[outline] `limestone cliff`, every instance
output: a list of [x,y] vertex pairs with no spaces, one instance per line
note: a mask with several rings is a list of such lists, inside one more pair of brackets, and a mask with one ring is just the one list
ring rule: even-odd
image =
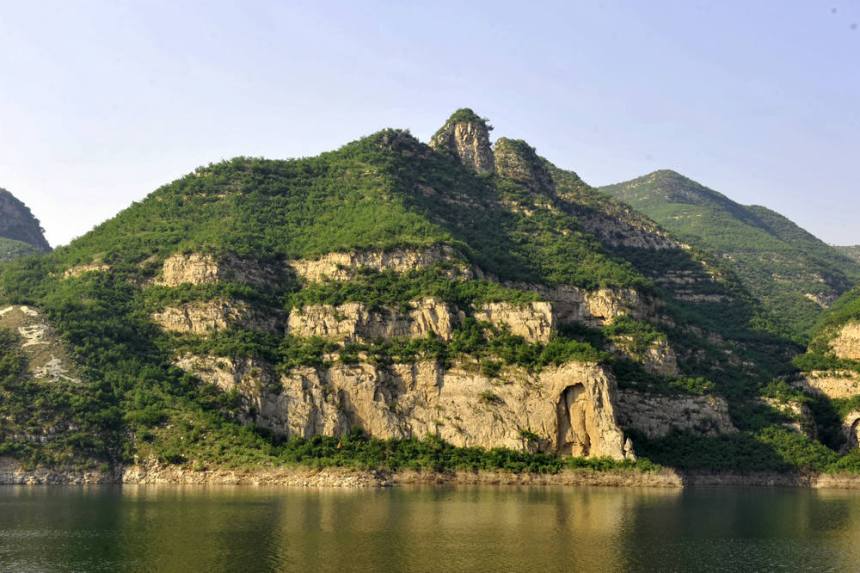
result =
[[633,454],[616,422],[614,379],[606,370],[594,364],[569,364],[536,374],[520,371],[510,374],[507,379],[516,381],[502,383],[470,370],[458,367],[446,369],[436,361],[424,361],[411,364],[394,364],[387,368],[366,364],[336,364],[321,368],[296,368],[276,378],[271,370],[221,358],[184,356],[176,362],[179,366],[226,390],[236,388],[254,407],[253,415],[259,425],[285,436],[342,435],[357,427],[380,438],[402,438],[435,435],[457,446],[502,447],[548,451],[566,454],[623,459]]
[[276,313],[262,313],[244,302],[220,298],[215,300],[190,302],[175,306],[168,306],[152,315],[152,320],[168,332],[205,335],[234,328],[243,328],[266,331],[277,332],[281,327],[283,317]]
[[446,245],[438,245],[433,247],[422,249],[413,249],[399,248],[386,251],[378,250],[370,250],[346,252],[332,252],[315,259],[301,259],[290,261],[289,266],[300,279],[308,283],[320,282],[325,280],[346,281],[352,279],[362,270],[385,271],[400,273],[429,268],[434,265],[447,265],[450,278],[469,279],[481,274],[470,267],[454,249]]
[[494,172],[494,158],[489,139],[490,128],[485,120],[481,118],[470,109],[461,109],[454,113],[443,126],[431,139],[430,144],[432,148],[450,153],[456,157],[465,165],[479,174],[489,174]]
[[647,394],[634,390],[625,389],[618,392],[618,401],[619,423],[624,429],[634,429],[652,438],[663,437],[674,430],[690,432],[707,435],[716,435],[730,433],[736,431],[730,417],[727,404],[724,399],[716,396],[669,395]]
[[842,326],[836,335],[830,341],[830,348],[837,357],[848,360],[860,360],[860,322],[856,321],[850,321]]
[[290,312],[287,325],[287,331],[291,336],[308,337],[319,337],[341,341],[369,341],[396,338],[420,338],[432,333],[444,340],[450,339],[454,327],[461,319],[446,304],[431,298],[410,301],[408,313],[395,308],[371,309],[361,303],[347,303],[339,306],[323,305],[310,305]]

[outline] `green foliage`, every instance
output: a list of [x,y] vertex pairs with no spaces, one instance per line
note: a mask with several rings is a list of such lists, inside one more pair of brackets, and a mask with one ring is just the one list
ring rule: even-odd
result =
[[634,462],[605,459],[561,458],[551,454],[520,452],[504,448],[486,449],[472,447],[464,448],[455,447],[435,437],[404,440],[381,440],[368,437],[359,430],[340,438],[317,436],[312,438],[291,440],[279,447],[276,454],[279,461],[307,466],[322,467],[340,466],[367,469],[436,471],[437,472],[499,470],[521,473],[525,472],[547,474],[555,474],[565,469],[604,471],[655,471],[660,468],[647,460]]
[[762,471],[787,472],[822,472],[836,466],[840,456],[823,445],[786,428],[772,426],[757,432],[742,432],[714,437],[675,433],[659,440],[648,440],[644,437],[634,438],[638,452],[659,464],[668,462],[674,467],[686,470],[707,470],[739,472]]

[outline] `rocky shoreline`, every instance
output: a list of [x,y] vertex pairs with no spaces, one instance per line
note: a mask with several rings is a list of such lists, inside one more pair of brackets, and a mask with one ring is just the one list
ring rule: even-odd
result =
[[288,466],[275,468],[197,470],[180,466],[155,464],[130,466],[114,470],[41,468],[29,469],[8,458],[0,458],[0,485],[105,485],[114,484],[137,485],[226,485],[328,488],[374,488],[411,485],[490,485],[513,486],[586,486],[680,488],[695,486],[743,486],[860,489],[860,474],[782,474],[766,472],[748,473],[681,473],[670,469],[648,472],[622,469],[599,471],[585,469],[564,471],[554,474],[515,473],[500,471],[421,472],[410,470],[394,472],[378,470],[359,470],[347,468],[317,468]]

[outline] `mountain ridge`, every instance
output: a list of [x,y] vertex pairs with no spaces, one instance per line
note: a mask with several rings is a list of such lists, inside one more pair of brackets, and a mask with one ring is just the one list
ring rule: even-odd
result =
[[[72,243],[42,257],[12,262],[0,271],[0,326],[15,327],[0,341],[5,370],[0,371],[0,414],[11,423],[0,429],[0,452],[31,463],[126,464],[139,460],[190,467],[256,467],[317,459],[333,464],[361,463],[337,452],[356,452],[376,464],[404,463],[400,451],[425,451],[410,463],[451,468],[557,468],[568,460],[610,458],[609,464],[635,464],[636,457],[685,469],[822,469],[850,460],[818,443],[808,428],[808,416],[792,413],[803,397],[771,382],[789,372],[797,346],[761,328],[762,310],[733,274],[714,265],[707,254],[686,246],[646,217],[584,183],[578,175],[552,165],[525,141],[503,138],[490,145],[487,121],[469,110],[459,110],[426,145],[402,130],[386,129],[316,157],[296,160],[237,158],[201,168],[162,187]],[[28,368],[30,352],[13,329],[48,336],[59,361]],[[41,411],[26,408],[32,398],[63,407]],[[55,376],[57,383],[42,384],[38,376]]]

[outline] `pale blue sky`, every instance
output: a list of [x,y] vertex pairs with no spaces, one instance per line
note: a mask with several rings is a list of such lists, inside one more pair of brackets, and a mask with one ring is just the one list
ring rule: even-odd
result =
[[488,2],[352,2],[0,1],[0,184],[27,202],[42,221],[52,244],[65,243],[162,185],[202,164],[243,154],[279,158],[313,155],[388,126],[408,128],[425,141],[455,107],[469,106],[493,121],[495,134],[527,139],[545,157],[598,185],[628,179],[659,168],[673,168],[741,202],[763,204],[783,213],[831,243],[860,243],[857,173],[860,149],[860,0]]

